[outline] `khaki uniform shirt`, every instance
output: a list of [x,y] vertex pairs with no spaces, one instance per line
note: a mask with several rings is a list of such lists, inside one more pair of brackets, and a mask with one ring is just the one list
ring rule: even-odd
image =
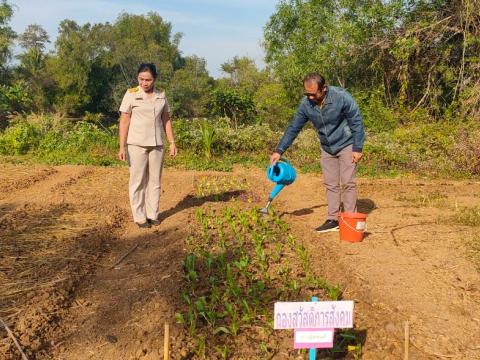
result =
[[135,87],[127,90],[123,98],[119,111],[126,113],[131,114],[131,118],[127,138],[127,144],[142,146],[158,146],[163,145],[162,135],[164,132],[162,120],[162,114],[170,111],[165,93],[154,89],[154,97],[147,100],[146,93],[139,87]]

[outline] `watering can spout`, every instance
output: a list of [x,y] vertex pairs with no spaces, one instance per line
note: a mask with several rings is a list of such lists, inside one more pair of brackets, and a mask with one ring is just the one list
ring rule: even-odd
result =
[[277,183],[272,190],[269,196],[269,201],[272,201],[285,186],[285,184],[283,184]]

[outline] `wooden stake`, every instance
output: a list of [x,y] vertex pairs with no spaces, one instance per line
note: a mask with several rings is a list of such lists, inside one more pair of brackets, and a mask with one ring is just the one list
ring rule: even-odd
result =
[[408,360],[409,358],[409,324],[407,320],[405,323],[405,335],[404,352],[404,360]]
[[165,323],[164,328],[164,360],[169,360],[169,325],[166,321]]
[[22,357],[23,360],[28,360],[27,356],[26,356],[17,340],[13,334],[13,333],[7,325],[3,320],[4,319],[0,318],[0,322],[6,330],[9,336],[13,341],[20,353],[21,353]]

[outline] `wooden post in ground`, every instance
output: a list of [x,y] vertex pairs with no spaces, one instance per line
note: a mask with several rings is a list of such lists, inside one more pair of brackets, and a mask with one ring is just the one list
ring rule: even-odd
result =
[[169,360],[169,325],[166,321],[165,323],[164,328],[164,360]]
[[405,330],[404,355],[404,360],[409,360],[409,324],[407,320],[405,323]]

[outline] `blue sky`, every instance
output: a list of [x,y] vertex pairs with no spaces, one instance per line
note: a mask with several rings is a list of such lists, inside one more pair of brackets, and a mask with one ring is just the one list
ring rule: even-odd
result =
[[58,32],[57,28],[60,21],[67,18],[74,20],[80,24],[106,22],[114,22],[120,12],[126,12],[136,14],[144,14],[150,11],[158,12],[163,19],[172,23],[173,31],[183,33],[180,49],[184,55],[194,54],[206,59],[209,72],[212,76],[217,77],[221,76],[220,65],[236,56],[248,56],[254,59],[259,67],[263,67],[263,50],[261,44],[264,26],[274,11],[279,0],[159,0],[155,1],[133,0],[42,0],[9,0],[8,2],[14,5],[14,14],[10,24],[17,33],[23,32],[28,24],[36,23],[44,27],[50,35],[50,39],[53,43]]

